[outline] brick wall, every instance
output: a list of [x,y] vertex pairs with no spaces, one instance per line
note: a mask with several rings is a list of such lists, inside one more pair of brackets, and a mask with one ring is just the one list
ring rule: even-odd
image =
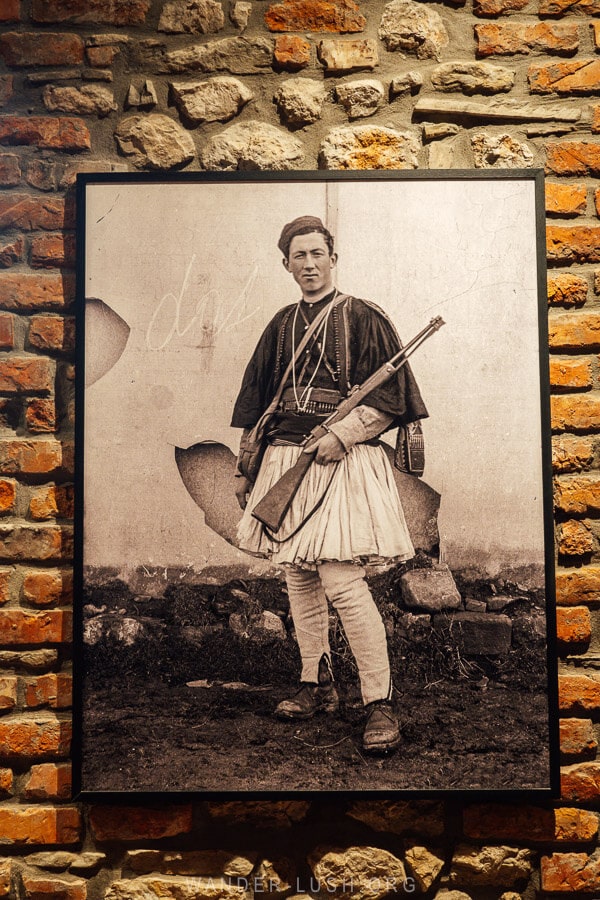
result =
[[[280,895],[297,893],[296,876],[351,882],[356,897],[375,899],[387,891],[375,878],[411,876],[417,889],[498,897],[600,890],[600,853],[597,849],[600,765],[596,758],[600,704],[600,554],[599,549],[600,297],[600,98],[599,0],[475,0],[442,4],[395,0],[291,0],[270,4],[268,0],[0,0],[0,533],[0,842],[0,895],[62,899],[239,896],[246,885]],[[563,800],[546,808],[458,802],[298,801],[156,805],[151,808],[88,807],[70,802],[70,659],[74,248],[73,182],[77,172],[119,169],[238,168],[546,167],[552,400],[558,559],[558,634],[562,650],[560,694]]]

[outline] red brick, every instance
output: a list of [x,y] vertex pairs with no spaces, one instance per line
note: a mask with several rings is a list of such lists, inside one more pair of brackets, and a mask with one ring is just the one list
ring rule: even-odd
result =
[[570,515],[577,515],[596,512],[600,512],[600,476],[590,475],[581,475],[556,480],[554,494],[555,508]]
[[42,392],[47,393],[53,391],[56,366],[55,361],[42,357],[11,357],[0,360],[0,391],[4,393],[21,393]]
[[0,678],[0,710],[3,711],[14,709],[17,704],[17,687],[18,681],[16,676],[5,676]]
[[86,47],[86,53],[89,65],[93,67],[108,68],[113,64],[115,58],[120,52],[120,47],[108,45],[97,47]]
[[552,388],[569,388],[574,389],[592,387],[592,366],[590,360],[573,358],[562,358],[550,358],[550,383]]
[[75,294],[75,283],[73,275],[7,273],[0,280],[0,306],[5,309],[21,312],[30,309],[44,309],[61,311],[73,302]]
[[[0,798],[5,799],[12,796],[14,792],[13,789],[14,781],[12,769],[7,768],[0,768]],[[6,884],[4,867],[8,861],[4,861],[0,866],[0,896],[6,896],[10,891],[10,876],[8,879],[8,890]]]
[[561,796],[566,800],[583,803],[597,802],[600,797],[600,762],[593,761],[580,763],[561,769]]
[[600,226],[568,226],[548,225],[546,229],[547,247],[547,258],[552,261],[585,262],[600,262]]
[[192,829],[192,806],[187,804],[185,805],[155,808],[148,807],[94,806],[90,808],[90,825],[94,838],[98,841],[107,841],[111,840],[126,841],[164,838],[189,833]]
[[0,268],[9,268],[23,260],[25,249],[25,242],[21,236],[15,240],[2,245],[0,245]]
[[557,602],[564,606],[575,606],[585,603],[592,606],[600,603],[600,566],[584,566],[576,569],[559,569],[556,574],[556,582]]
[[26,870],[21,875],[22,896],[23,900],[86,900],[87,892],[87,885],[85,880],[67,874],[53,875],[38,873],[31,873]]
[[13,349],[14,345],[14,316],[6,313],[0,313],[0,349],[7,350]]
[[40,230],[51,231],[73,226],[71,207],[66,209],[64,199],[47,197],[39,198],[27,194],[13,193],[0,195],[0,228],[7,229],[16,228],[27,231]]
[[[590,719],[569,718],[560,720],[559,724],[560,738],[560,750],[564,758],[571,758],[595,753],[598,745],[594,735],[592,723]],[[598,825],[596,818],[596,826],[595,833],[590,835],[590,839],[597,837]]]
[[0,513],[3,514],[14,511],[16,496],[16,482],[9,480],[0,478]]
[[66,560],[72,558],[73,548],[72,530],[66,526],[50,525],[6,525],[0,525],[0,558],[6,561],[20,562],[25,561]]
[[551,426],[554,431],[585,431],[600,428],[600,395],[596,392],[590,394],[551,396]]
[[[0,719],[0,756],[7,759],[16,758],[40,758],[57,756],[62,757],[68,757],[72,735],[71,723],[67,721],[61,721],[54,717],[38,714],[34,718],[26,717],[4,718]],[[0,807],[0,823],[2,822],[1,815],[2,807]],[[0,824],[0,833],[5,833],[2,828]]]
[[19,157],[14,154],[4,153],[0,155],[0,186],[5,187],[11,187],[19,184],[21,179],[21,170]]
[[37,237],[32,240],[30,262],[31,266],[35,268],[44,267],[64,267],[75,268],[75,235],[50,234]]
[[21,5],[20,0],[4,0],[0,6],[0,23],[10,23],[21,21],[20,10]]
[[31,16],[33,22],[40,24],[48,24],[68,22],[79,24],[106,24],[122,26],[127,25],[143,25],[151,5],[151,0],[113,0],[109,3],[104,0],[33,0]]
[[545,53],[566,53],[575,52],[579,45],[579,37],[578,26],[573,23],[557,23],[538,22],[531,24],[516,22],[494,22],[474,26],[477,42],[477,52],[478,56],[528,54],[533,51]]
[[14,93],[14,77],[11,75],[0,75],[0,109],[6,106],[12,98]]
[[559,679],[559,710],[576,714],[594,712],[600,709],[600,682],[590,677],[582,675],[561,675]]
[[50,398],[46,399],[37,398],[28,402],[25,409],[25,422],[28,431],[34,434],[52,433],[56,431],[57,427],[55,400]]
[[562,524],[559,529],[559,553],[572,556],[579,556],[591,553],[593,549],[593,536],[591,531],[586,523],[574,520],[571,520]]
[[70,763],[61,764],[45,763],[32,766],[29,777],[24,789],[24,798],[28,800],[67,800],[71,798],[72,778],[72,769]]
[[575,176],[600,174],[600,143],[596,143],[581,141],[562,141],[547,145],[547,152],[546,171],[558,175],[570,175]]
[[597,217],[598,216],[600,216],[600,189],[596,189],[594,192],[594,204]]
[[548,295],[548,301],[550,305],[577,306],[583,305],[587,299],[588,283],[585,277],[568,273],[552,274],[548,279],[547,291]]
[[23,582],[23,600],[33,605],[40,607],[54,606],[59,604],[72,602],[72,577],[71,572],[51,569],[47,570],[30,571],[25,576]]
[[547,214],[552,215],[561,215],[566,216],[583,215],[586,213],[587,201],[587,190],[585,184],[559,184],[546,181],[545,188],[546,210]]
[[530,92],[539,94],[580,95],[588,95],[597,93],[600,86],[600,60],[594,59],[580,59],[576,60],[558,62],[548,65],[530,65],[528,72],[528,79]]
[[71,352],[75,347],[75,317],[64,317],[40,315],[31,317],[28,335],[29,345],[35,349],[49,351],[62,351]]
[[591,637],[591,622],[589,609],[586,607],[557,607],[557,640],[563,644],[589,644]]
[[72,675],[65,673],[49,673],[25,681],[25,705],[29,708],[38,708],[42,706],[48,706],[54,709],[65,709],[70,707],[72,703]]
[[31,497],[29,511],[30,516],[38,521],[56,517],[69,519],[73,517],[74,511],[74,498],[73,485],[47,485],[34,490]]
[[7,603],[11,598],[12,594],[12,590],[14,570],[13,568],[0,568],[0,605]]
[[76,807],[32,807],[16,805],[4,805],[0,807],[0,832],[4,837],[4,841],[7,846],[76,844],[81,838],[81,815]]
[[89,131],[83,120],[73,117],[60,117],[38,116],[25,117],[13,116],[0,116],[0,144],[15,146],[21,145],[34,146],[43,149],[76,150],[85,150],[91,148],[91,140]]
[[566,841],[570,842],[589,841],[596,836],[598,829],[598,818],[592,813],[576,809],[560,808],[555,810],[536,807],[486,803],[466,807],[463,813],[463,828],[466,836],[476,840],[541,842]]
[[311,59],[311,46],[309,42],[299,36],[280,35],[276,37],[275,41],[274,54],[275,63],[281,68],[290,71],[297,71],[307,67],[310,63]]
[[360,12],[358,5],[351,0],[336,0],[332,2],[325,0],[283,0],[283,2],[271,5],[265,14],[265,22],[270,31],[279,32],[320,32],[351,33],[363,31],[366,24],[366,19]]
[[42,66],[77,65],[84,61],[84,42],[77,34],[57,33],[8,32],[0,36],[0,54],[8,66],[15,67]]
[[70,610],[48,610],[40,612],[24,609],[7,608],[0,610],[0,645],[58,643],[72,640],[72,615]]

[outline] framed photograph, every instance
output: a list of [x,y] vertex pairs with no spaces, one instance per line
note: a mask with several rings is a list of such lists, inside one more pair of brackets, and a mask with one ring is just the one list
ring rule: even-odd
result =
[[352,792],[373,796],[473,793],[556,797],[558,777],[554,635],[554,591],[543,184],[542,171],[87,174],[78,176],[77,605],[76,790],[85,796],[130,794],[279,795]]

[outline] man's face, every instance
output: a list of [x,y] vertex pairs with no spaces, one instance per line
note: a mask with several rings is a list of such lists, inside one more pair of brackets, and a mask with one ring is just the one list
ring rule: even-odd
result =
[[300,287],[305,298],[315,300],[327,294],[333,287],[333,270],[337,261],[336,254],[330,255],[328,246],[324,235],[318,232],[312,232],[307,234],[294,236],[290,244],[288,258],[283,260],[284,266],[291,274]]

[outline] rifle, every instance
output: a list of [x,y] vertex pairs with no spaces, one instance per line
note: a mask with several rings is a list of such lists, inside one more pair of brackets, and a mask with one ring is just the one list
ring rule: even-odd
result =
[[[347,397],[342,400],[336,409],[325,421],[314,428],[304,443],[305,448],[326,434],[329,426],[342,419],[353,409],[362,403],[365,397],[392,377],[407,361],[409,356],[432,334],[445,323],[439,316],[432,319],[427,326],[410,341],[396,354],[361,384],[354,388]],[[313,454],[303,451],[294,466],[287,470],[254,507],[252,515],[274,534],[279,530],[300,485],[313,460]]]

